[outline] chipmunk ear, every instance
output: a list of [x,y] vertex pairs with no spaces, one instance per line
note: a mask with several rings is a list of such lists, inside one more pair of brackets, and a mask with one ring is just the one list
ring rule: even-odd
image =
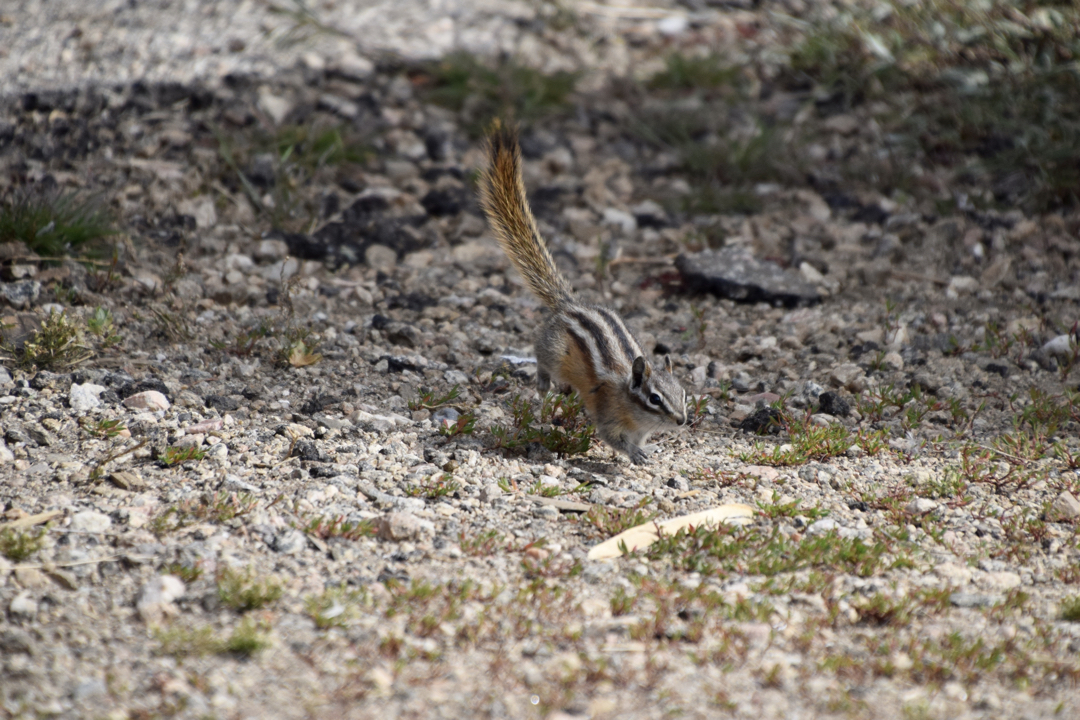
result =
[[673,365],[671,359],[669,355],[665,355],[664,362],[664,368],[667,373],[673,373]]
[[651,368],[643,356],[638,356],[634,361],[632,367],[632,388],[639,388],[645,380],[649,378],[651,374]]

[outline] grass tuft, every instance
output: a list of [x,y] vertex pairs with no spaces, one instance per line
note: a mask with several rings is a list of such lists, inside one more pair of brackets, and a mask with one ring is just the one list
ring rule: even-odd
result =
[[117,234],[111,214],[95,199],[81,199],[75,194],[52,194],[9,191],[0,201],[0,243],[18,241],[24,242],[32,252],[40,256],[55,259],[79,250],[93,241]]

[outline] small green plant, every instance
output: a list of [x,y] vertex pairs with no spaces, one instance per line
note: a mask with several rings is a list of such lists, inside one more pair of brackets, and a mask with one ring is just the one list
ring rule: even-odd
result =
[[692,431],[696,431],[707,416],[706,412],[709,400],[708,396],[687,396],[687,414],[689,418],[689,426]]
[[335,626],[344,627],[357,616],[361,608],[369,606],[371,602],[367,592],[363,590],[351,590],[344,586],[329,587],[319,595],[309,596],[305,601],[305,609],[308,614],[315,621],[317,628],[324,629]]
[[475,425],[477,418],[476,414],[472,412],[465,412],[460,414],[455,421],[444,420],[438,427],[439,434],[445,437],[455,437],[459,435],[471,435],[475,430]]
[[1080,596],[1074,596],[1063,599],[1061,605],[1061,619],[1072,622],[1080,622]]
[[333,517],[303,517],[300,524],[293,524],[304,533],[323,540],[334,538],[339,538],[352,541],[367,537],[373,537],[376,533],[375,525],[369,520],[362,520],[354,522],[346,521],[344,516]]
[[231,493],[224,491],[219,491],[212,494],[207,494],[185,500],[166,509],[157,515],[148,523],[147,528],[156,535],[161,536],[180,529],[196,522],[210,522],[225,523],[250,513],[258,504],[258,500],[248,493]]
[[93,242],[117,233],[110,213],[95,199],[80,199],[76,194],[47,194],[9,190],[0,200],[0,243],[22,241],[32,252],[49,259],[56,260]]
[[409,409],[414,411],[422,409],[433,410],[448,405],[453,404],[460,396],[460,386],[456,384],[446,393],[438,396],[435,391],[431,390],[422,391],[418,396],[408,402]]
[[173,563],[165,566],[162,570],[163,574],[174,575],[188,585],[195,582],[201,578],[204,572],[203,567],[197,563],[192,565],[177,563]]
[[0,328],[0,352],[12,358],[19,367],[30,369],[38,368],[43,369],[60,370],[72,367],[81,363],[93,356],[93,352],[85,342],[81,329],[63,312],[51,311],[38,330],[19,347],[10,343]]
[[455,481],[451,473],[445,473],[437,480],[426,480],[418,485],[411,485],[406,488],[406,493],[411,497],[419,497],[425,499],[432,500],[451,495],[461,489],[461,484]]
[[89,418],[80,418],[80,424],[87,433],[93,437],[104,439],[109,439],[114,438],[120,435],[127,429],[123,420],[119,419],[105,420],[92,420]]
[[512,449],[524,448],[530,443],[538,443],[550,451],[563,456],[585,453],[590,448],[595,429],[586,419],[583,402],[575,392],[568,396],[549,393],[543,398],[539,418],[534,414],[530,401],[514,395],[509,404],[513,422],[510,427],[499,425],[493,427],[491,431],[497,442],[497,447]]
[[179,446],[170,446],[158,457],[158,461],[165,467],[174,467],[190,461],[198,461],[203,459],[206,451],[194,446],[177,447]]
[[740,87],[740,68],[715,54],[703,56],[688,56],[677,52],[668,56],[665,62],[665,69],[652,77],[647,84],[653,89],[673,91],[714,90],[729,90]]
[[656,513],[645,510],[651,499],[645,498],[629,508],[611,508],[600,505],[595,505],[583,516],[583,522],[596,530],[598,535],[604,537],[611,537],[631,528],[650,522],[657,517]]
[[487,556],[491,555],[504,544],[505,536],[495,530],[488,530],[468,538],[463,530],[459,532],[459,544],[463,553],[470,556]]
[[223,651],[245,658],[249,657],[270,646],[270,642],[267,636],[268,626],[265,622],[258,622],[250,617],[244,617],[236,627],[222,647]]
[[748,463],[781,466],[800,465],[810,461],[823,461],[843,454],[860,440],[860,437],[852,437],[850,432],[842,425],[819,426],[806,418],[794,421],[789,418],[785,418],[790,437],[790,443],[767,450],[758,442],[752,451],[738,454],[740,461]]
[[102,349],[107,349],[119,343],[120,339],[119,335],[115,333],[115,329],[114,318],[111,312],[106,308],[98,306],[87,320],[87,326],[90,332],[100,340]]
[[273,334],[273,329],[264,321],[254,328],[237,333],[230,342],[222,341],[212,341],[210,345],[216,349],[238,357],[248,357],[254,353],[258,341]]
[[157,654],[170,656],[178,660],[190,657],[200,657],[221,652],[223,644],[216,636],[215,630],[210,625],[194,629],[187,629],[179,627],[172,627],[165,629],[159,628],[154,631],[154,636],[158,643]]
[[454,53],[422,69],[418,76],[421,92],[429,102],[466,114],[465,128],[475,136],[481,135],[495,117],[506,116],[527,124],[563,111],[568,107],[568,98],[577,82],[577,74],[561,71],[550,74],[543,73],[512,60],[499,62],[495,67],[490,67],[468,53]]
[[15,562],[23,561],[38,551],[43,547],[43,540],[46,530],[28,531],[10,528],[0,529],[0,554]]
[[828,515],[828,512],[819,508],[799,508],[801,500],[797,499],[786,502],[781,502],[780,492],[774,491],[771,502],[767,503],[760,502],[756,503],[762,515],[770,519],[776,519],[782,517],[788,517],[803,516],[812,521]]
[[217,581],[218,597],[223,604],[241,613],[260,608],[275,602],[282,597],[283,587],[275,577],[259,578],[252,567],[242,571],[225,568],[218,573]]

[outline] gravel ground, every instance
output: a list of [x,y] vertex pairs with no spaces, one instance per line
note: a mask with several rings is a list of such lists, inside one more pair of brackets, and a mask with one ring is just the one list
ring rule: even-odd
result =
[[[0,712],[5,717],[726,717],[1079,718],[1080,622],[1063,619],[1080,583],[1080,397],[1069,331],[1080,317],[1080,216],[964,206],[945,211],[867,187],[835,193],[802,181],[756,185],[753,214],[679,212],[667,201],[689,188],[669,156],[623,132],[634,113],[617,78],[657,67],[676,38],[713,39],[754,19],[740,51],[766,65],[787,22],[734,7],[582,7],[578,23],[562,29],[551,7],[441,3],[318,7],[320,19],[359,38],[358,45],[326,34],[283,47],[288,21],[258,2],[99,3],[95,8],[23,1],[1,13],[0,188],[53,188],[103,196],[123,227],[115,261],[45,263],[14,243],[2,246],[5,339],[18,345],[61,308],[94,356],[72,367],[0,369],[0,611]],[[543,70],[588,67],[570,110],[525,125],[526,180],[545,235],[580,298],[614,306],[702,402],[693,428],[662,438],[649,466],[632,466],[597,442],[585,453],[558,454],[533,441],[511,449],[492,428],[513,426],[515,395],[534,402],[531,333],[541,314],[486,231],[469,182],[482,154],[468,115],[426,102],[431,69],[411,61],[462,48],[485,53],[526,43]],[[673,517],[729,503],[755,508],[750,526],[665,541],[651,551],[612,561],[587,560],[588,548],[636,522]],[[724,246],[784,265],[792,292],[749,303],[700,291],[687,279],[717,236]],[[821,142],[841,151],[877,142],[867,108],[820,119]],[[540,425],[549,438],[575,425]],[[815,9],[789,2],[794,17]]]

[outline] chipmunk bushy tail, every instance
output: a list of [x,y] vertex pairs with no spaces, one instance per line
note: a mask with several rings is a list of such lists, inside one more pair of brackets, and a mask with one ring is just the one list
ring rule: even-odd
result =
[[570,287],[560,274],[541,236],[526,198],[521,168],[521,156],[516,131],[496,122],[488,137],[489,166],[482,174],[480,182],[480,202],[500,244],[531,290],[548,308],[557,309],[572,303]]

